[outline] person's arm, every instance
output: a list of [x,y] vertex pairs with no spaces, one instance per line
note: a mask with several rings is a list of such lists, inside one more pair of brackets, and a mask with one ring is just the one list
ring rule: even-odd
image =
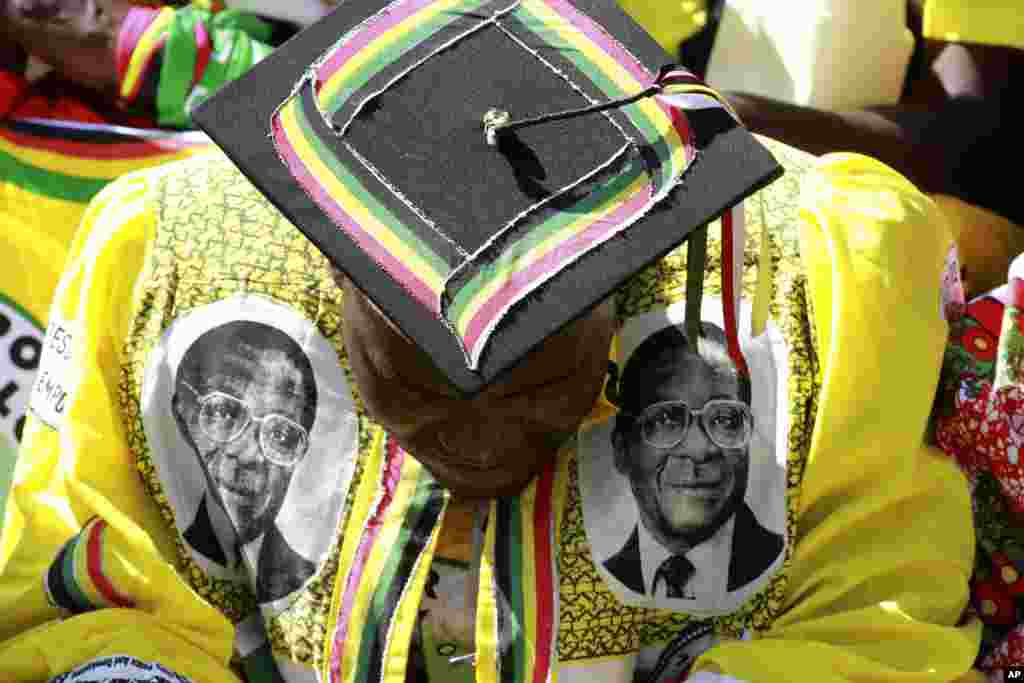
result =
[[903,177],[878,162],[859,155],[837,154],[824,157],[803,183],[799,238],[820,388],[812,403],[813,386],[799,389],[814,420],[799,498],[795,543],[784,589],[768,597],[778,605],[778,618],[746,640],[728,640],[710,649],[694,665],[709,683],[721,674],[747,683],[929,681],[950,682],[966,674],[979,650],[980,630],[978,623],[961,624],[974,559],[974,539],[968,483],[953,460],[923,442],[948,330],[940,309],[940,284],[952,238],[937,207]]
[[229,669],[234,629],[222,614],[202,599],[177,572],[173,533],[144,486],[125,426],[128,399],[121,395],[122,352],[139,299],[155,220],[150,202],[151,182],[162,169],[123,177],[93,199],[76,236],[55,299],[7,507],[0,560],[0,680],[47,680],[108,656],[128,656],[142,662],[159,664],[194,681],[236,681]]
[[846,112],[829,112],[744,93],[727,93],[726,97],[749,129],[816,155],[839,151],[857,152],[876,158],[901,171],[920,187],[930,192],[948,191],[950,181],[947,161],[949,140],[941,140],[929,132],[941,123],[941,113],[923,106],[896,105]]
[[928,66],[920,78],[911,84],[905,97],[897,105],[874,107],[855,111],[829,112],[744,93],[726,93],[748,129],[816,154],[843,151],[858,152],[879,159],[904,174],[923,190],[930,193],[957,193],[953,167],[973,144],[992,135],[1000,126],[999,100],[1003,97],[1011,71],[1024,67],[1024,52],[1010,48],[960,44],[943,44],[928,42],[925,51]]

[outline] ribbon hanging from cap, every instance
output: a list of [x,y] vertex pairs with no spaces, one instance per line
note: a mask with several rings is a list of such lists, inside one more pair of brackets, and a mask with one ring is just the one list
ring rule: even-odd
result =
[[749,369],[740,347],[738,335],[738,323],[740,296],[742,289],[742,276],[744,247],[746,232],[744,205],[742,202],[727,210],[722,217],[722,245],[723,315],[729,355],[741,376],[749,377]]
[[[745,377],[749,377],[749,369],[740,347],[738,328],[745,234],[744,204],[741,202],[726,210],[721,219],[722,300],[724,325],[727,344],[727,351],[738,373]],[[707,225],[694,232],[688,240],[685,326],[686,336],[692,350],[696,353],[698,341],[701,334],[701,309],[703,297],[703,282],[706,270],[707,256]]]

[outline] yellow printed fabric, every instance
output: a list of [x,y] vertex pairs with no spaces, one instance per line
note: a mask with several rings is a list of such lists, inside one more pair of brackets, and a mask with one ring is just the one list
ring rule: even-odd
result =
[[[444,527],[447,494],[362,411],[340,333],[344,302],[323,256],[220,155],[209,155],[122,178],[94,198],[77,233],[54,303],[40,370],[49,377],[33,393],[0,549],[0,680],[45,680],[110,655],[158,663],[194,681],[287,681],[404,682],[395,662],[414,662],[411,620],[431,612],[439,640],[453,623],[472,635],[473,612],[439,607],[435,597],[451,587],[427,573]],[[784,419],[776,515],[768,529],[731,532],[771,546],[775,560],[762,583],[711,616],[639,603],[623,595],[597,551],[619,546],[593,531],[618,519],[587,513],[602,502],[587,485],[588,440],[613,420],[616,402],[603,400],[559,460],[522,495],[495,503],[487,532],[476,623],[477,681],[632,683],[649,660],[659,683],[686,676],[658,663],[686,630],[698,634],[694,681],[720,674],[749,683],[843,681],[952,681],[969,671],[979,644],[979,628],[960,624],[973,558],[970,504],[965,480],[951,461],[922,443],[946,335],[939,286],[953,238],[934,204],[889,168],[861,156],[833,155],[819,160],[765,140],[788,173],[748,201],[744,296],[771,313],[775,338],[790,345],[789,365],[777,394]],[[292,385],[315,385],[316,409],[286,416],[308,436],[276,509],[254,536],[240,498],[273,488],[268,481],[232,478],[196,415],[231,398],[217,384],[225,357],[231,357],[233,391],[252,403],[238,350],[265,344],[276,363],[301,356]],[[641,272],[615,295],[620,324],[611,360],[631,352],[630,325],[656,318],[685,301],[685,248]],[[721,295],[718,227],[712,228],[706,296]],[[254,413],[263,420],[286,409],[269,405]],[[250,429],[229,442],[248,443]]]
[[653,0],[619,0],[619,5],[638,23],[671,55],[678,54],[681,43],[703,29],[707,21],[707,5],[705,0],[673,0],[669,1]]
[[927,0],[924,10],[922,31],[926,38],[950,42],[962,42],[1024,49],[1024,15],[1019,4],[1002,0]]
[[14,258],[13,267],[0,270],[0,291],[11,300],[17,302],[36,323],[45,321],[52,296],[64,264],[64,260],[73,232],[86,205],[40,197],[8,184],[0,187],[3,197],[0,203],[0,243],[3,253]]
[[[967,487],[949,459],[923,443],[946,336],[939,285],[953,239],[937,206],[891,169],[860,155],[831,155],[818,160],[767,140],[766,144],[787,170],[782,179],[746,202],[747,238],[743,291],[756,311],[767,295],[771,321],[788,345],[786,501],[786,524],[773,528],[787,536],[786,560],[764,587],[737,609],[713,615],[651,609],[660,603],[616,585],[610,565],[623,565],[629,543],[603,541],[622,529],[620,508],[601,516],[601,504],[587,506],[587,498],[610,499],[615,472],[589,477],[585,463],[601,453],[581,442],[578,485],[571,485],[561,531],[559,681],[626,680],[640,667],[663,674],[685,668],[686,657],[706,650],[694,669],[746,681],[951,681],[968,671],[978,650],[978,625],[961,625],[974,549]],[[684,297],[685,260],[677,250],[620,291],[620,315],[675,308]],[[705,275],[705,296],[721,292],[717,263]],[[719,254],[718,227],[709,229],[709,254]],[[756,367],[756,339],[745,345],[748,363]],[[771,270],[770,288],[764,286],[764,267]],[[636,657],[630,664],[617,659],[627,652]],[[711,625],[711,636],[701,636],[703,625]]]
[[[83,230],[71,246],[67,269],[55,305],[55,315],[68,322],[60,339],[75,365],[54,382],[76,383],[75,399],[55,400],[51,414],[65,420],[59,433],[39,420],[29,419],[21,444],[26,455],[19,465],[8,505],[0,565],[4,579],[0,582],[0,602],[5,616],[0,625],[0,679],[29,681],[50,679],[102,656],[132,655],[144,661],[155,661],[196,681],[234,680],[227,670],[233,632],[229,622],[198,599],[168,559],[173,542],[164,532],[156,509],[137,483],[138,477],[130,450],[123,437],[122,421],[116,403],[110,403],[118,383],[118,341],[126,330],[117,321],[127,321],[136,275],[143,266],[146,241],[154,227],[146,202],[147,183],[129,179],[100,194],[83,217]],[[107,525],[99,537],[99,576],[74,568],[84,595],[94,598],[106,592],[106,607],[71,618],[52,605],[41,577],[67,542],[86,530],[95,518]],[[109,592],[97,589],[98,577],[126,600],[123,605],[111,604]],[[86,538],[85,551],[93,550]]]
[[[47,309],[63,263],[66,246],[44,234],[25,230],[6,219],[4,212],[0,209],[0,252],[6,255],[8,266],[0,269],[0,384],[0,505],[4,500],[14,468],[17,448],[24,425],[29,393],[39,362]],[[0,531],[4,523],[0,516]]]
[[37,350],[45,329],[48,309],[69,247],[89,200],[112,180],[126,173],[183,158],[207,147],[205,137],[194,134],[158,134],[152,138],[112,132],[113,128],[100,125],[72,131],[49,124],[8,123],[0,125],[0,253],[5,254],[6,266],[0,269],[0,360],[0,506],[3,502],[15,464],[15,452],[23,426],[28,396],[39,360]]
[[935,284],[947,255],[952,238],[935,205],[889,167],[860,156],[839,154],[823,157],[804,184],[800,213],[800,246],[806,267],[822,385],[800,497],[799,528],[787,589],[778,617],[769,628],[752,632],[753,640],[726,642],[704,654],[697,667],[751,681],[952,681],[967,672],[978,649],[978,625],[956,626],[967,599],[967,583],[974,551],[965,482],[940,452],[921,443],[946,333]]

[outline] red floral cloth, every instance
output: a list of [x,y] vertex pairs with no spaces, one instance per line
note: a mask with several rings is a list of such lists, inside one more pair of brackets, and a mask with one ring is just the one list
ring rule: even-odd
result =
[[978,539],[978,553],[972,585],[972,610],[985,624],[985,636],[977,667],[996,676],[1009,665],[1024,665],[1024,468],[1024,282],[1024,255],[1012,265],[1008,284],[967,304],[964,314],[953,323],[945,359],[934,434],[940,448],[957,459],[969,479],[972,490]]

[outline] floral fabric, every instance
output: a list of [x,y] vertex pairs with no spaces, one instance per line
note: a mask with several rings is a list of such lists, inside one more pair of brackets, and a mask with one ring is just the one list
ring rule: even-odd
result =
[[1024,283],[1024,255],[1014,262],[1008,284],[968,303],[964,316],[953,324],[945,359],[936,426],[937,445],[955,458],[970,480],[978,539],[978,551],[972,586],[971,610],[985,623],[983,643],[977,667],[998,677],[1007,666],[1024,664],[1024,526],[1024,464],[1021,459],[1024,436]]

